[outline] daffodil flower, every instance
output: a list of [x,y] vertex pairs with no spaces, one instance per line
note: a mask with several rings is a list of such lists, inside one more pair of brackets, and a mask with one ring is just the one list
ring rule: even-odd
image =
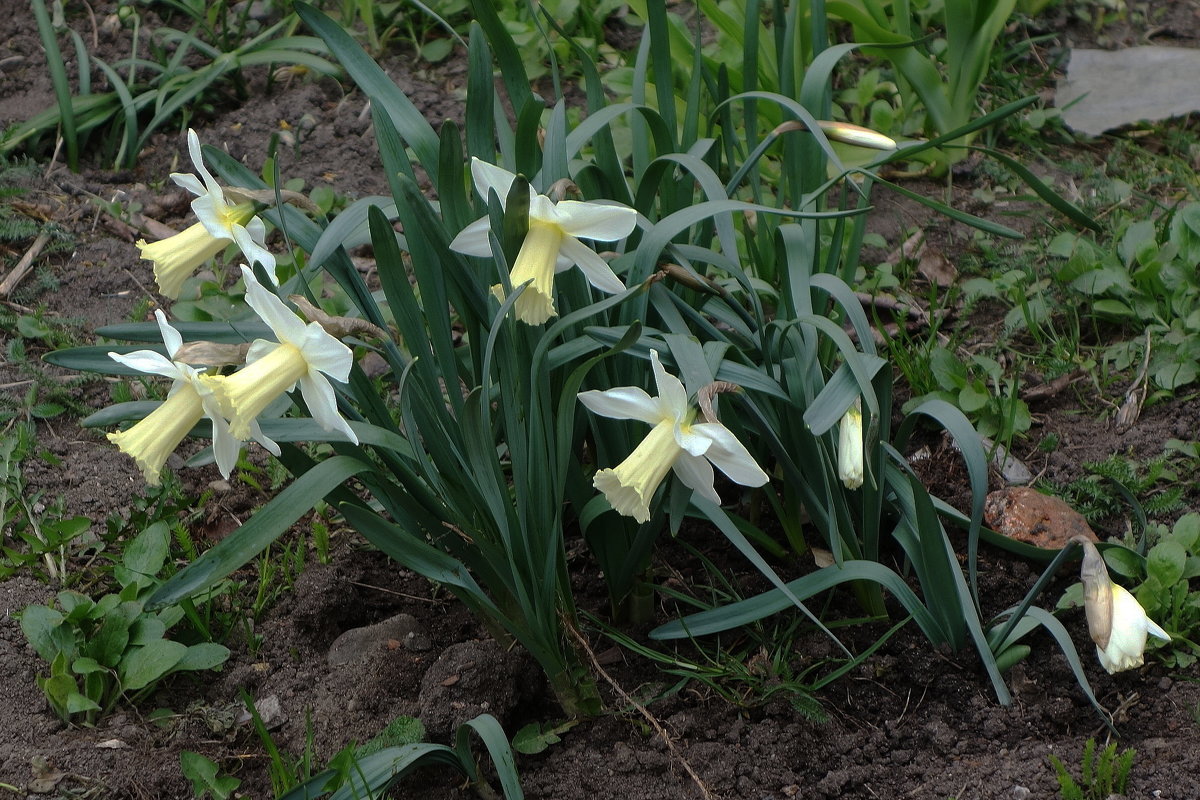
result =
[[314,419],[327,431],[340,433],[357,445],[359,439],[339,413],[333,388],[326,377],[345,383],[353,363],[352,351],[315,322],[305,324],[274,294],[259,284],[248,266],[241,267],[246,287],[246,302],[271,329],[278,341],[259,339],[252,343],[247,353],[246,366],[234,374],[211,382],[222,409],[228,418],[233,436],[243,439],[248,435],[257,418],[275,398],[299,385],[305,402]]
[[139,240],[137,244],[143,258],[153,261],[155,279],[162,294],[172,299],[178,297],[184,281],[200,266],[221,252],[231,242],[235,243],[250,263],[261,263],[273,277],[276,258],[264,247],[266,230],[263,221],[255,216],[253,204],[249,201],[230,205],[224,191],[204,165],[197,134],[189,129],[188,142],[191,158],[200,178],[192,174],[172,173],[171,178],[177,184],[197,196],[190,204],[199,221],[180,233],[155,243]]
[[[222,475],[227,479],[236,463],[241,444],[231,433],[213,391],[213,375],[204,379],[199,371],[185,363],[173,360],[182,345],[182,336],[167,322],[162,310],[156,310],[155,315],[168,355],[164,356],[154,351],[143,350],[123,355],[110,352],[109,356],[121,364],[142,372],[164,376],[174,380],[166,400],[155,410],[127,430],[108,434],[107,438],[135,460],[149,485],[159,485],[162,468],[166,460],[196,423],[206,416],[210,419],[213,429],[213,449],[215,460]],[[250,433],[261,444],[276,456],[281,452],[276,444],[262,435],[256,427]]]
[[696,411],[690,407],[683,383],[662,368],[657,351],[651,350],[651,361],[658,392],[658,397],[651,397],[639,387],[623,387],[605,391],[586,391],[578,395],[580,401],[595,414],[616,419],[634,419],[652,425],[651,432],[617,468],[599,470],[594,477],[594,487],[602,492],[616,511],[644,523],[649,519],[649,504],[659,484],[672,469],[684,484],[707,499],[720,504],[720,499],[714,488],[714,465],[735,482],[747,486],[759,486],[767,482],[768,477],[741,443],[726,427],[717,422],[694,423]]
[[862,416],[860,406],[860,402],[857,398],[853,405],[846,411],[839,426],[838,465],[839,476],[845,486],[850,489],[856,489],[862,486],[864,479],[864,470],[862,432]]
[[1169,642],[1171,636],[1148,617],[1138,601],[1125,589],[1110,580],[1103,558],[1094,544],[1084,538],[1076,538],[1085,550],[1081,573],[1085,598],[1085,609],[1090,635],[1097,647],[1097,655],[1102,667],[1110,674],[1142,666],[1144,660],[1144,650],[1148,634]]
[[[516,318],[528,324],[541,324],[556,314],[552,292],[554,275],[573,266],[578,266],[592,285],[610,295],[626,289],[607,263],[581,240],[616,241],[629,235],[636,225],[636,211],[627,207],[579,201],[552,202],[547,196],[534,194],[530,198],[528,231],[509,275],[513,287],[532,281],[515,302]],[[472,158],[472,174],[477,191],[485,198],[494,190],[503,206],[516,175],[497,166]],[[459,233],[450,244],[452,250],[470,256],[491,257],[492,253],[489,239],[490,219],[485,217],[470,224]]]

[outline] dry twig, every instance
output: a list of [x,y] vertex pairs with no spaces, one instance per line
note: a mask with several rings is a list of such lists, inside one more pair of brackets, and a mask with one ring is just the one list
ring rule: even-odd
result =
[[18,284],[27,274],[31,269],[34,261],[52,237],[49,232],[41,232],[16,265],[0,284],[0,297],[6,297],[11,294]]

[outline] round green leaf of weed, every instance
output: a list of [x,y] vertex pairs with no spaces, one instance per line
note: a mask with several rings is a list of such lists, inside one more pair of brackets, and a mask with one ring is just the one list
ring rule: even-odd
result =
[[1147,557],[1147,573],[1165,587],[1173,586],[1183,575],[1186,559],[1186,553],[1181,545],[1176,541],[1168,539],[1154,546],[1150,551]]
[[133,625],[130,630],[129,644],[141,646],[163,638],[168,627],[157,617],[149,615],[142,615]]
[[420,48],[420,53],[423,58],[428,61],[434,63],[438,62],[446,58],[451,52],[453,41],[448,38],[438,38],[428,42]]
[[22,631],[30,643],[42,658],[48,662],[53,660],[59,649],[58,644],[55,640],[53,633],[63,621],[63,615],[58,611],[42,605],[31,605],[22,612],[20,624]]
[[1093,310],[1098,315],[1112,319],[1132,319],[1135,315],[1131,308],[1125,303],[1121,301],[1112,299],[1099,299],[1093,305]]
[[558,743],[560,739],[553,730],[542,731],[540,723],[533,722],[520,729],[515,735],[512,742],[513,749],[520,753],[528,755],[536,754],[544,751],[552,744]]
[[224,663],[230,655],[229,649],[219,644],[208,642],[203,642],[188,647],[186,652],[173,667],[173,671],[212,669]]
[[51,328],[42,320],[31,316],[21,315],[17,321],[17,331],[23,337],[29,339],[41,339],[48,338],[52,332]]
[[155,575],[161,570],[165,562],[169,546],[169,529],[165,522],[160,521],[148,527],[130,542],[126,548],[122,561],[124,565],[115,569],[114,573],[123,587],[136,581],[145,586],[152,584]]
[[1135,552],[1126,548],[1113,546],[1104,550],[1103,555],[1107,566],[1114,572],[1121,576],[1133,579],[1140,579],[1145,573],[1144,559]]
[[72,671],[77,674],[89,674],[89,673],[106,671],[106,668],[94,659],[89,657],[82,657],[75,660],[72,664]]
[[1082,583],[1075,583],[1066,589],[1056,605],[1055,610],[1063,610],[1082,606],[1084,602],[1083,588]]
[[178,642],[161,639],[130,652],[121,662],[120,667],[123,688],[127,690],[136,690],[144,688],[172,670],[187,652],[188,647]]
[[66,709],[68,714],[76,714],[100,709],[100,707],[96,702],[77,692],[73,691],[68,694],[66,701]]
[[1031,646],[1023,644],[1016,644],[1006,649],[996,657],[996,661],[997,669],[1002,673],[1006,672],[1022,660],[1026,658],[1031,652]]
[[972,384],[965,387],[959,392],[958,401],[959,408],[965,413],[970,414],[984,409],[987,405],[989,396],[986,390],[980,390],[977,385]]
[[1200,537],[1200,514],[1190,513],[1181,517],[1175,524],[1171,538],[1178,543],[1188,552],[1195,553],[1197,542]]
[[966,368],[954,355],[944,348],[938,347],[932,352],[930,360],[930,368],[935,379],[941,388],[947,390],[959,389],[965,387],[967,380]]

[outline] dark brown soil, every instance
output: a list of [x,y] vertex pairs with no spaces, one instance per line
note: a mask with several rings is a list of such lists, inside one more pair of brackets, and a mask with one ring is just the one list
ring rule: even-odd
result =
[[[149,703],[122,707],[94,729],[64,727],[50,712],[34,679],[47,668],[26,644],[14,615],[31,602],[47,602],[56,589],[29,576],[0,581],[0,785],[22,798],[37,776],[62,773],[50,797],[191,798],[178,764],[181,750],[199,751],[242,780],[242,797],[270,797],[267,755],[246,725],[230,730],[215,722],[248,691],[255,699],[278,698],[284,719],[273,735],[282,751],[300,754],[310,729],[319,764],[352,741],[365,742],[398,715],[420,715],[441,742],[457,711],[486,709],[500,716],[510,736],[528,721],[557,722],[556,710],[537,674],[520,654],[500,654],[477,622],[447,594],[384,559],[348,533],[337,533],[330,565],[311,563],[256,629],[263,643],[254,653],[236,636],[223,671],[169,681]],[[1007,676],[1014,703],[1002,708],[972,651],[932,650],[910,623],[866,662],[816,695],[824,721],[801,714],[782,692],[762,707],[738,706],[695,681],[648,705],[673,740],[673,750],[608,686],[603,687],[609,714],[578,724],[544,753],[517,759],[526,797],[566,800],[702,797],[683,764],[690,764],[714,798],[1050,798],[1057,790],[1049,754],[1077,767],[1086,738],[1107,733],[1077,685],[1063,656],[1047,637],[1034,638],[1034,653]],[[44,305],[52,315],[81,321],[86,342],[95,326],[125,319],[152,281],[125,229],[106,222],[90,198],[119,195],[162,213],[160,221],[180,226],[186,206],[158,194],[183,150],[178,130],[159,134],[133,171],[112,173],[95,164],[76,176],[55,165],[33,183],[31,198],[74,234],[75,250],[45,260],[58,288],[20,298],[22,306]],[[310,113],[316,121],[296,151],[283,151],[281,173],[353,197],[386,192],[360,95],[324,79],[296,84],[195,121],[203,141],[220,145],[255,170],[263,163],[270,134]],[[1137,748],[1129,797],[1200,798],[1198,727],[1200,690],[1194,670],[1171,673],[1156,665],[1110,678],[1094,660],[1080,611],[1064,615],[1099,701],[1114,714],[1121,746]],[[1196,400],[1154,406],[1122,437],[1113,432],[1098,398],[1069,392],[1035,409],[1039,425],[1014,451],[1035,472],[1060,482],[1083,474],[1082,464],[1119,452],[1140,458],[1158,455],[1167,439],[1200,439]],[[31,490],[64,497],[66,513],[90,516],[99,535],[110,512],[127,513],[144,488],[138,472],[97,433],[63,417],[38,426],[40,444],[63,461],[58,467],[30,458],[25,473]],[[0,125],[24,119],[54,102],[35,30],[25,0],[1,0],[3,51],[22,58],[0,67]],[[403,612],[414,616],[429,639],[429,649],[381,648],[361,663],[330,667],[325,656],[338,634]],[[460,115],[461,57],[431,74],[415,75],[410,57],[391,57],[383,65],[432,121]],[[644,699],[662,695],[677,680],[589,631],[593,646],[622,691]],[[988,551],[981,566],[984,612],[997,613],[1020,597],[1038,576],[1034,566]],[[879,229],[895,247],[904,228],[920,220],[948,253],[968,242],[964,231],[891,198],[882,199]],[[834,646],[816,632],[797,636],[791,666],[819,676],[836,667]],[[396,796],[437,800],[471,795],[451,773],[433,771],[408,779]],[[760,585],[749,569],[702,530],[684,533],[747,588]],[[579,555],[571,565],[581,578],[583,608],[605,615],[594,563]],[[675,546],[659,556],[661,571],[703,578],[703,570]],[[888,629],[881,623],[845,629],[846,643],[859,653]],[[178,472],[193,497],[219,476],[210,468]],[[0,364],[1,391],[20,393],[25,379],[12,364]],[[80,399],[98,407],[108,399],[104,383],[79,388]],[[932,482],[962,481],[951,458],[925,478]],[[221,512],[242,514],[255,499],[239,494]],[[1062,444],[1047,456],[1035,444],[1052,432]],[[176,713],[165,725],[146,719],[160,706]],[[837,594],[831,606],[853,616],[853,599]],[[94,9],[101,21],[116,5],[102,1]],[[101,52],[121,53],[119,42],[101,41]],[[793,563],[778,566],[790,578],[804,569]],[[670,620],[674,610],[662,607],[655,622]],[[758,667],[764,687],[779,680]],[[72,23],[92,35],[86,15]],[[1047,602],[1069,582],[1060,579]]]

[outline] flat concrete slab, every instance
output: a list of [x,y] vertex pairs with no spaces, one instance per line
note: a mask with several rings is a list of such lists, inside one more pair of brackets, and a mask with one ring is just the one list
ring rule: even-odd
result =
[[1114,51],[1083,49],[1072,50],[1066,77],[1058,83],[1056,105],[1062,110],[1064,122],[1073,130],[1090,135],[1099,135],[1108,130],[1143,121],[1158,121],[1200,110],[1200,50],[1188,48],[1141,46]]

